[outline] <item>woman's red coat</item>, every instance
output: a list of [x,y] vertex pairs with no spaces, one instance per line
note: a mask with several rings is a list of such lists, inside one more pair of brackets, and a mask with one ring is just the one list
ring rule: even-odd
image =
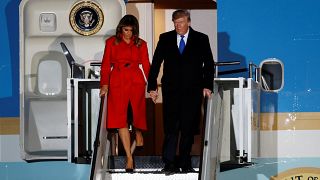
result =
[[[133,115],[133,126],[138,129],[145,130],[147,129],[146,120],[146,104],[145,100],[146,77],[148,77],[150,66],[148,55],[147,45],[144,40],[138,48],[133,42],[133,40],[128,44],[121,40],[118,44],[115,44],[115,38],[114,36],[106,40],[105,48],[101,68],[101,75],[100,86],[104,85],[108,85],[109,87],[107,98],[107,119],[106,128],[122,128],[127,127],[127,111],[129,102],[131,103]],[[143,74],[144,71],[145,76]]]

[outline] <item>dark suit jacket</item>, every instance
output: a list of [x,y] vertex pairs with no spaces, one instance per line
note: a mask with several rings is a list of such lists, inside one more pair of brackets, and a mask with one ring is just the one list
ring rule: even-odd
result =
[[[154,54],[148,80],[148,91],[157,89],[157,77],[162,63],[163,61],[163,75],[161,80],[162,86],[164,120],[165,132],[166,130],[166,126],[173,126],[176,120],[181,121],[182,118],[184,122],[193,124],[200,115],[202,95],[203,88],[213,89],[214,67],[214,63],[208,36],[194,30],[190,26],[187,42],[183,54],[180,54],[177,44],[177,34],[175,30],[161,34]],[[178,128],[183,128],[180,121]],[[184,108],[180,108],[182,104]]]

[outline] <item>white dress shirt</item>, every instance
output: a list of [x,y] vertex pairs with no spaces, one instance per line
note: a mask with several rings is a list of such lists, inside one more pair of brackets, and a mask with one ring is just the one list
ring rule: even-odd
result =
[[[189,28],[186,34],[184,34],[184,39],[183,37],[185,44],[186,45],[187,45],[187,41],[189,32]],[[181,39],[181,35],[177,34],[177,47],[179,48],[180,43]]]

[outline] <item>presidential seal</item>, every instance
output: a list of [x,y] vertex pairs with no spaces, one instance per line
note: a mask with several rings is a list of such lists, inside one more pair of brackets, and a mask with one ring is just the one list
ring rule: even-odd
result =
[[101,28],[103,24],[104,20],[103,12],[102,11],[99,5],[94,2],[90,1],[81,1],[75,4],[74,4],[69,15],[69,19],[70,23],[71,26],[74,31],[81,35],[88,36],[92,35],[98,32]]

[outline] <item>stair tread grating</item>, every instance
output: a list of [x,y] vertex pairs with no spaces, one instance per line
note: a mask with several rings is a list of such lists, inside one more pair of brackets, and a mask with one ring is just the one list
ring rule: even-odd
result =
[[[135,169],[162,169],[164,166],[164,162],[163,164],[161,156],[134,156],[135,165]],[[124,156],[110,156],[109,159],[109,168],[110,170],[117,169],[124,169],[126,164],[126,157]],[[200,157],[198,156],[192,156],[191,159],[191,163],[193,168],[199,168],[200,161]]]

